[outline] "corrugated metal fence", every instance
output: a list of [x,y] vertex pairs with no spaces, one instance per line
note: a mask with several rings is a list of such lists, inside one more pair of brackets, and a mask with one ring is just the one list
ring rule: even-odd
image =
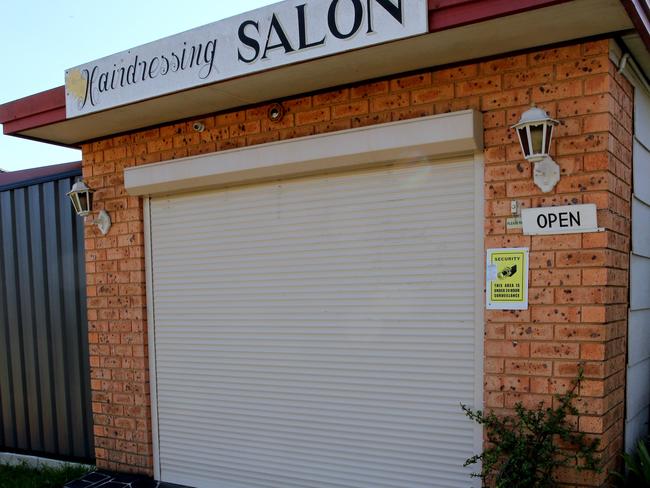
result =
[[53,457],[90,461],[94,456],[92,441],[84,262],[83,221],[75,215],[66,194],[74,182],[76,170],[35,181],[0,189],[0,451],[25,452]]

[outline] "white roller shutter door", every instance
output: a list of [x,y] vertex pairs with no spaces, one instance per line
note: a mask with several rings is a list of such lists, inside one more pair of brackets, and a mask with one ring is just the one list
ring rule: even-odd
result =
[[482,238],[475,225],[477,217],[475,162],[461,161],[407,165],[152,199],[149,204],[155,355],[155,381],[159,463],[161,480],[204,488],[434,488],[472,486],[462,462],[475,452],[480,433],[461,413],[460,402],[474,405],[482,384],[477,361],[481,327],[477,315],[477,246]]

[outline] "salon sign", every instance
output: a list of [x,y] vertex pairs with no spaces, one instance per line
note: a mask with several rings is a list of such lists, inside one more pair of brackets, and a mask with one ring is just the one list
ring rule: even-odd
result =
[[237,16],[197,28],[69,69],[65,75],[66,101],[66,116],[70,118],[278,67],[426,33],[428,29],[427,0],[288,0]]

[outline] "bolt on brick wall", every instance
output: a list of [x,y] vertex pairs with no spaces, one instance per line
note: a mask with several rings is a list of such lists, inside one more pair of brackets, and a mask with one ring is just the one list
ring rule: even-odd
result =
[[[633,91],[609,60],[610,41],[602,40],[383,79],[284,100],[286,115],[278,124],[267,120],[267,104],[198,118],[207,128],[202,134],[192,131],[192,121],[146,130],[83,145],[83,173],[95,193],[95,209],[107,209],[115,222],[107,237],[100,236],[92,225],[86,226],[86,246],[92,387],[97,463],[102,468],[153,474],[148,364],[142,199],[125,194],[122,171],[126,167],[356,127],[473,108],[484,113],[485,167],[485,247],[530,247],[530,309],[525,311],[487,311],[485,329],[485,407],[507,413],[518,401],[530,406],[553,401],[553,395],[566,390],[583,362],[587,379],[581,384],[576,427],[601,439],[604,464],[613,466],[622,447],[626,321],[630,235],[630,200]],[[532,182],[532,165],[523,160],[515,134],[509,128],[534,101],[560,122],[551,151],[561,168],[562,179],[553,192],[544,195]],[[513,198],[526,207],[595,202],[603,233],[531,237],[505,228]],[[572,486],[603,486],[606,475],[579,474],[567,469],[562,478]]]

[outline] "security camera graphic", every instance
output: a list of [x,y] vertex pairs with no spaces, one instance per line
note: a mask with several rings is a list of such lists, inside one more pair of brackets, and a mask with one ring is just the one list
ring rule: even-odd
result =
[[500,280],[511,277],[515,275],[517,271],[517,266],[515,265],[511,265],[513,266],[506,267],[500,272],[498,273],[497,278]]

